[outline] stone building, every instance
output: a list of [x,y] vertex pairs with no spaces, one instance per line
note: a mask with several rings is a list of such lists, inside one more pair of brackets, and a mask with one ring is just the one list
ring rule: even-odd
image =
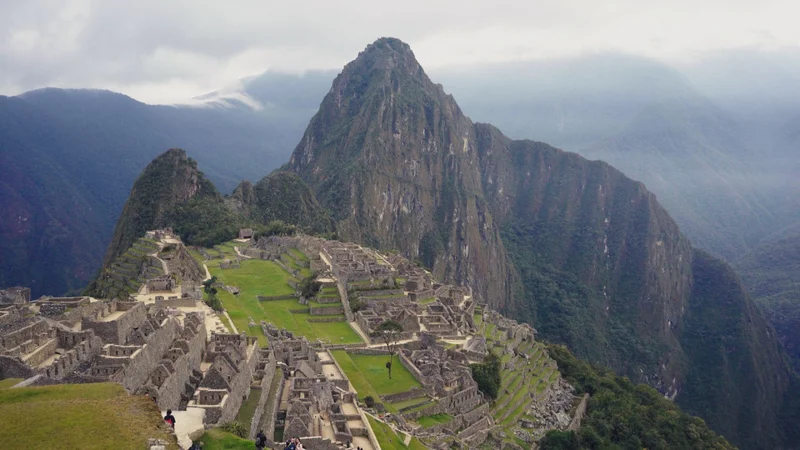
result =
[[146,285],[146,293],[163,292],[171,292],[176,288],[175,279],[168,275],[165,275],[153,278],[147,280]]
[[30,288],[17,286],[1,290],[0,291],[0,306],[16,304],[21,305],[29,303],[31,294]]
[[257,339],[241,334],[220,334],[212,333],[212,338],[206,352],[205,362],[211,364],[186,408],[201,408],[205,410],[204,423],[209,426],[230,421],[236,416],[243,401],[249,396],[251,383],[259,360]]

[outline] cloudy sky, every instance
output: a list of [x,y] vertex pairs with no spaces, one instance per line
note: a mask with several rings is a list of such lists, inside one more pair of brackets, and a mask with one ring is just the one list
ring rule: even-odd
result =
[[180,101],[231,84],[234,80],[269,70],[300,72],[307,69],[340,68],[375,38],[392,35],[410,43],[424,68],[574,55],[587,52],[613,50],[668,60],[685,60],[699,57],[704,51],[745,47],[769,50],[800,46],[800,29],[795,22],[800,13],[798,0],[626,0],[622,1],[572,0],[458,1],[412,0],[385,2],[370,0],[239,1],[167,0],[0,0],[0,94],[12,95],[44,86],[102,88],[123,92],[145,102],[158,103]]

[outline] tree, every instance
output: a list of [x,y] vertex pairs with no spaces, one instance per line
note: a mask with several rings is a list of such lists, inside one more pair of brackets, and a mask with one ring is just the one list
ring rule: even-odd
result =
[[385,343],[386,347],[389,352],[390,358],[386,365],[388,371],[389,379],[391,379],[391,369],[393,360],[393,356],[396,350],[396,347],[402,332],[403,332],[403,328],[401,324],[392,320],[388,320],[381,323],[370,335],[372,337],[378,338]]
[[374,398],[371,396],[366,396],[364,399],[365,404],[368,408],[372,408],[374,406],[375,402]]
[[222,311],[222,306],[219,300],[216,296],[218,291],[214,285],[216,282],[216,276],[215,276],[207,280],[203,281],[204,292],[206,293],[207,297],[206,303],[213,309],[216,311]]
[[322,284],[315,280],[317,275],[313,274],[301,280],[298,286],[300,293],[304,298],[309,299],[313,298],[318,293],[321,288]]
[[485,357],[483,363],[471,364],[472,376],[478,385],[479,390],[489,397],[496,398],[501,385],[500,365],[501,366],[500,360],[493,352]]

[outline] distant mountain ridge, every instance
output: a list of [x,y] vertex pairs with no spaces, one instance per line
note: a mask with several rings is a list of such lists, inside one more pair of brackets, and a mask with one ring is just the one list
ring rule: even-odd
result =
[[291,90],[269,84],[284,80],[251,79],[261,102],[273,95],[268,107],[258,111],[242,108],[147,105],[120,94],[102,90],[41,89],[13,97],[0,97],[0,165],[4,168],[0,183],[0,280],[0,286],[24,285],[32,288],[34,298],[44,294],[57,295],[77,291],[90,280],[101,266],[104,250],[112,236],[114,225],[135,179],[151,159],[170,147],[186,147],[203,165],[209,178],[224,192],[232,191],[243,177],[257,179],[283,162],[301,134],[305,124],[316,108],[325,88],[316,93],[309,85],[295,91],[316,98],[314,102],[292,101]]

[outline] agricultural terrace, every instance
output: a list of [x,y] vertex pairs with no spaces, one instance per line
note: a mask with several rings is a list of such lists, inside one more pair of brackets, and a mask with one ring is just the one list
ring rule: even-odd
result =
[[[287,296],[295,294],[295,289],[288,284],[294,277],[274,261],[251,259],[242,259],[239,268],[220,269],[220,259],[213,259],[206,262],[210,272],[219,282],[239,288],[239,294],[235,295],[223,290],[218,290],[218,296],[237,329],[258,338],[260,346],[264,346],[268,343],[259,323],[263,320],[311,340],[321,339],[332,344],[349,344],[363,342],[358,335],[345,320],[343,314],[335,315],[311,315],[309,307],[323,307],[332,305],[313,302],[303,306],[297,299],[274,300],[259,300],[259,296]],[[225,258],[234,259],[236,254],[230,242],[206,251],[214,257],[213,251]],[[327,319],[341,319],[341,321],[318,322]],[[303,255],[298,250],[292,249],[293,253]],[[251,317],[255,326],[249,326]]]
[[162,420],[161,413],[152,400],[144,396],[130,396],[120,385],[113,383],[94,383],[90,384],[67,384],[48,386],[7,389],[0,389],[0,439],[3,449],[95,449],[99,450],[114,449],[140,450],[146,447],[148,438],[160,438],[173,443],[167,448],[178,449],[175,439],[161,428]]
[[[422,386],[413,376],[399,361],[395,354],[392,370],[392,379],[388,379],[388,372],[385,365],[388,360],[388,355],[370,355],[350,354],[343,350],[333,350],[332,354],[343,370],[361,399],[367,396],[372,396],[376,402],[381,402],[381,396],[404,392]],[[396,412],[398,408],[392,404],[386,403],[387,410]]]
[[368,415],[369,423],[382,450],[425,450],[427,447],[420,442],[417,438],[412,438],[407,446],[404,442],[405,439],[403,434],[398,434],[388,425]]
[[[491,413],[497,425],[504,429],[508,436],[513,436],[513,429],[521,418],[535,422],[535,418],[526,415],[526,411],[532,402],[543,393],[547,386],[558,382],[559,375],[555,363],[546,352],[543,345],[537,342],[522,342],[515,348],[516,354],[512,355],[503,351],[507,346],[513,343],[507,339],[505,334],[496,328],[494,324],[483,323],[483,333],[487,340],[487,346],[499,356],[503,365],[510,362],[514,365],[514,370],[502,370],[501,375],[501,386],[498,397],[492,405]],[[509,438],[508,442],[519,443],[515,438]],[[518,355],[526,355],[526,358]]]

